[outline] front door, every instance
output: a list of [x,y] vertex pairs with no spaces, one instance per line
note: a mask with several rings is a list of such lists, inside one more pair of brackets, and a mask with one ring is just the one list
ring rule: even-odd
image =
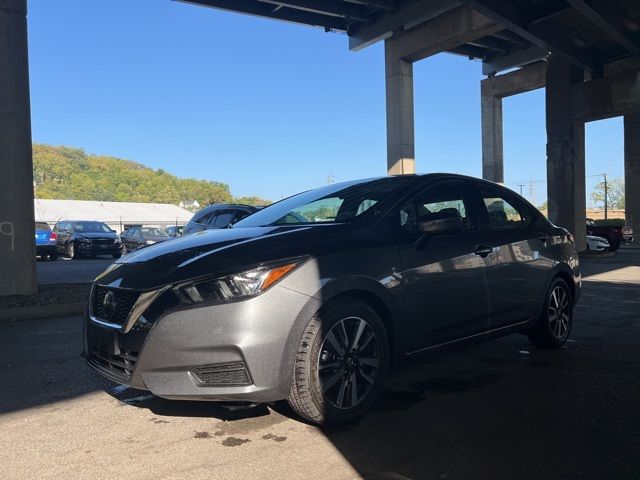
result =
[[[490,329],[488,289],[484,271],[486,261],[482,253],[476,252],[477,245],[481,243],[474,207],[465,181],[452,180],[428,186],[398,210],[401,234],[398,243],[402,265],[401,275],[404,288],[404,308],[406,323],[406,341],[410,351],[420,349],[458,339]],[[426,236],[417,230],[417,221],[447,208],[451,214],[455,209],[463,220],[463,230],[457,233]]]

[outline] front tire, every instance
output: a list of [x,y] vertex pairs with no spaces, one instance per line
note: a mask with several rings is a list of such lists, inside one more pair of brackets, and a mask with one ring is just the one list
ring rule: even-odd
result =
[[537,324],[528,336],[532,343],[541,348],[559,348],[565,344],[570,334],[573,321],[573,299],[568,285],[566,281],[560,278],[556,278],[550,286],[546,297],[544,306]]
[[343,298],[330,303],[311,319],[305,329],[296,354],[294,374],[288,401],[293,410],[308,421],[319,424],[341,424],[355,421],[368,411],[382,391],[389,362],[389,351],[388,338],[383,322],[375,310],[362,301],[351,298]]
[[76,259],[79,257],[78,256],[74,242],[70,242],[68,245],[67,250],[67,256],[71,259]]

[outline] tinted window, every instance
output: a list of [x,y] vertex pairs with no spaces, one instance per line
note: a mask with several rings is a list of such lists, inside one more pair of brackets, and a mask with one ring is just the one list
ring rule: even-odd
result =
[[148,227],[144,227],[140,229],[143,237],[164,237],[168,236],[167,233],[162,230],[158,228]]
[[237,222],[245,218],[246,217],[251,213],[246,211],[241,210],[237,210],[234,218],[234,222]]
[[215,218],[215,222],[214,220],[213,226],[217,228],[224,228],[228,226],[230,224],[233,217],[233,213],[231,212],[226,211],[219,213]]
[[411,201],[405,204],[399,211],[399,217],[395,222],[401,231],[412,232],[417,231],[417,221],[422,220],[428,220],[430,215],[440,212],[444,212],[454,216],[460,216],[463,220],[463,224],[465,228],[470,229],[474,226],[468,215],[468,210],[461,184],[457,183],[448,182],[430,187],[418,195]]
[[210,211],[206,211],[198,213],[194,218],[193,222],[201,224],[208,224],[210,220],[211,221],[213,216],[215,215],[217,211],[215,210],[208,210]]
[[111,233],[111,229],[105,224],[101,222],[73,222],[72,227],[75,232],[84,233]]
[[483,203],[488,213],[489,223],[492,228],[507,228],[527,226],[531,220],[525,212],[527,211],[515,201],[511,199],[508,200],[501,195],[494,192],[483,192],[482,197]]
[[248,227],[302,223],[320,223],[349,222],[368,211],[375,202],[385,200],[404,186],[415,181],[415,177],[388,177],[383,179],[356,181],[330,185],[298,194],[271,205],[251,215],[234,225],[239,228]]

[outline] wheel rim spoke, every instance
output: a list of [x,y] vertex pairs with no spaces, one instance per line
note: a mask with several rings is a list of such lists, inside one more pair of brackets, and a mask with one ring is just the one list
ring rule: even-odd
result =
[[558,339],[564,338],[568,333],[570,317],[570,306],[568,293],[561,286],[557,286],[552,292],[549,300],[548,313],[548,321],[552,334]]
[[321,382],[322,388],[325,393],[327,391],[332,387],[343,377],[343,373],[341,372],[336,372],[326,380]]
[[359,403],[358,394],[357,382],[356,377],[356,373],[354,372],[351,374],[350,381],[351,399],[350,406],[354,406],[358,404]]
[[359,321],[357,330],[353,340],[350,346],[350,350],[354,350],[357,349],[360,339],[365,328],[367,324],[364,320],[360,319]]
[[335,352],[342,356],[346,353],[344,349],[336,338],[332,330],[327,334],[326,338],[326,342],[327,341],[330,343],[333,348]]
[[342,381],[339,388],[337,400],[336,398],[336,404],[340,407],[343,405],[344,401],[345,394],[348,382],[348,380],[346,377],[342,376]]
[[371,366],[375,368],[379,367],[378,366],[378,360],[379,359],[375,358],[362,357],[359,359],[361,364],[363,364]]

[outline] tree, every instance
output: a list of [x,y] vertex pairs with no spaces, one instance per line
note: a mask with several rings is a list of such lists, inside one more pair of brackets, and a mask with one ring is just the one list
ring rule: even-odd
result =
[[[625,191],[624,180],[620,178],[607,179],[608,207],[614,209],[625,209]],[[605,185],[604,181],[597,184],[592,191],[591,196],[592,201],[604,204],[605,194]]]

